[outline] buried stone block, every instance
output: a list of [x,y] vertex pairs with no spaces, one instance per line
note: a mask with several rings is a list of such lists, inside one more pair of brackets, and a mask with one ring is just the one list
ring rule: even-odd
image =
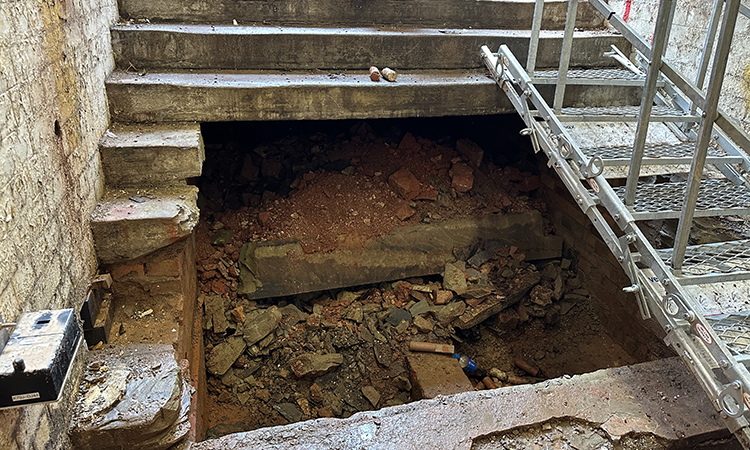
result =
[[391,233],[365,242],[361,248],[336,250],[332,252],[305,254],[297,239],[248,243],[242,246],[239,259],[240,279],[238,294],[245,294],[251,299],[283,296],[401,279],[442,273],[446,268],[446,263],[454,262],[457,249],[470,248],[479,236],[511,243],[530,260],[561,257],[562,245],[561,237],[545,235],[541,213],[535,212],[496,215],[467,219],[446,220],[429,224],[418,224],[395,228]]

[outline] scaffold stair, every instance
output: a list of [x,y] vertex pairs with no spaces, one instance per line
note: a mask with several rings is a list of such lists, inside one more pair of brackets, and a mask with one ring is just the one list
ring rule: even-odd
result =
[[[634,31],[604,0],[588,0],[631,44],[637,56],[632,61],[616,48],[601,50],[621,63],[622,69],[569,68],[578,0],[569,0],[559,69],[539,72],[535,67],[544,0],[536,0],[527,61],[524,67],[504,44],[494,52],[484,45],[480,53],[494,81],[503,90],[527,126],[520,133],[529,137],[535,150],[543,153],[585,215],[589,219],[632,282],[622,290],[633,294],[643,319],[655,320],[666,333],[665,342],[671,346],[698,380],[720,416],[745,449],[750,449],[750,367],[750,311],[724,311],[720,314],[705,314],[695,290],[750,283],[750,239],[689,246],[694,217],[750,216],[750,136],[717,105],[738,16],[750,13],[738,0],[716,0],[696,78],[691,81],[664,59],[678,0],[661,0],[651,43]],[[589,86],[609,84],[616,86],[642,86],[641,104],[612,104],[565,105],[566,85]],[[673,248],[656,248],[641,230],[638,221],[676,219],[678,224]],[[588,139],[586,130],[618,129],[631,130],[627,145],[596,135]],[[603,171],[616,166],[627,170],[625,182],[611,186]],[[556,85],[552,103],[541,96],[535,85]],[[660,166],[660,177],[644,177],[643,168]],[[648,133],[655,127],[660,127],[661,142]]]

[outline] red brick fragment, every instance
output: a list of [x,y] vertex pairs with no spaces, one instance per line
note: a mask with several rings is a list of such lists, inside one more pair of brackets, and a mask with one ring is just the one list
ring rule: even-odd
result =
[[402,204],[397,210],[395,213],[396,217],[403,221],[406,220],[414,215],[415,211],[415,210],[408,205],[406,204]]
[[453,165],[451,170],[452,182],[452,186],[457,192],[464,193],[469,191],[473,186],[474,178],[472,169],[464,164],[458,163]]
[[401,169],[389,176],[389,184],[394,191],[405,200],[410,201],[420,194],[421,190],[420,182],[417,179],[408,169]]

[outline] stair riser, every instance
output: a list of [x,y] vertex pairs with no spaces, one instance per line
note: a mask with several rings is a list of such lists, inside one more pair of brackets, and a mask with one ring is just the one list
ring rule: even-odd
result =
[[[113,120],[123,122],[240,121],[289,120],[316,120],[483,115],[515,112],[504,94],[491,79],[479,76],[456,82],[415,82],[407,78],[396,84],[372,83],[363,75],[360,83],[352,82],[344,86],[331,82],[313,82],[287,86],[276,86],[259,83],[249,86],[236,82],[217,81],[214,85],[211,74],[204,75],[204,81],[184,79],[180,82],[157,82],[161,74],[152,74],[129,81],[112,80],[106,85]],[[605,97],[618,102],[637,102],[640,90],[632,88],[592,87],[571,86],[566,93],[566,103],[585,102],[593,96]],[[553,86],[543,86],[539,90],[550,98],[554,90]]]
[[[417,0],[244,0],[119,0],[120,14],[123,19],[149,19],[153,22],[160,21],[199,23],[218,23],[231,24],[234,19],[242,24],[257,23],[310,26],[324,24],[331,26],[410,25],[429,27],[531,29],[534,1]],[[561,29],[564,25],[567,2],[560,0],[546,1],[543,25],[544,29]],[[582,1],[578,9],[577,27],[586,29],[599,28],[604,25],[604,18],[587,3]]]
[[[123,69],[135,67],[138,71],[182,69],[232,69],[243,70],[266,69],[306,70],[319,69],[366,69],[372,65],[400,70],[417,69],[455,69],[484,67],[478,51],[483,44],[495,49],[504,43],[517,55],[525,55],[528,51],[528,37],[506,32],[482,35],[404,33],[395,34],[366,31],[339,33],[311,33],[279,32],[261,33],[245,28],[239,34],[211,33],[211,27],[200,26],[192,32],[154,31],[128,26],[112,29],[112,42],[117,66]],[[617,65],[615,60],[601,54],[613,44],[627,52],[629,47],[623,37],[607,35],[577,37],[574,42],[571,65],[604,67]],[[562,37],[541,39],[536,67],[558,67]]]
[[163,186],[183,183],[188,178],[200,176],[203,159],[202,150],[170,147],[152,147],[139,149],[101,149],[102,167],[106,184],[111,187],[122,187]]

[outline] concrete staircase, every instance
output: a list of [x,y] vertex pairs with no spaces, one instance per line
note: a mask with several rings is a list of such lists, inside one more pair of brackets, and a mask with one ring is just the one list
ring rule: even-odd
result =
[[[484,44],[495,47],[504,42],[520,55],[527,52],[534,2],[513,0],[493,1],[460,0],[414,1],[358,1],[328,0],[322,2],[282,0],[263,1],[181,2],[126,0],[119,5],[123,22],[111,30],[117,69],[106,83],[113,120],[120,122],[155,122],[367,118],[490,114],[513,111],[508,102],[487,76],[477,49]],[[626,49],[626,40],[605,30],[601,17],[583,3],[579,16],[585,30],[577,32],[572,66],[603,67],[614,66],[617,62],[600,54],[613,43]],[[538,54],[538,68],[555,68],[559,59],[566,1],[551,1],[543,24],[552,30],[543,33]],[[367,70],[371,65],[399,70],[397,83],[370,82]],[[575,105],[592,92],[571,90],[569,102]],[[604,87],[588,88],[603,91]]]
[[[247,1],[233,0],[211,1],[121,0],[120,5],[121,22],[111,29],[116,69],[106,82],[113,126],[101,140],[101,156],[107,193],[95,213],[92,227],[100,258],[109,263],[140,257],[190,233],[198,215],[194,187],[187,186],[184,180],[200,175],[204,153],[197,121],[306,120],[495,114],[514,111],[504,95],[487,75],[478,50],[481,45],[509,45],[516,54],[527,54],[533,11],[533,0],[346,1],[342,0],[305,1],[291,0]],[[627,40],[606,30],[601,16],[584,2],[578,12],[580,30],[575,33],[572,67],[610,67],[618,64],[600,51],[614,45],[627,50]],[[537,68],[555,68],[559,59],[567,1],[547,1],[542,35],[537,58]],[[570,86],[565,101],[571,106],[582,105],[594,98],[635,105],[639,98],[637,86]],[[367,69],[372,65],[395,68],[400,73],[396,83],[370,81]],[[162,188],[158,204],[142,194],[149,188]],[[554,85],[541,86],[545,95],[553,95]],[[153,238],[143,239],[136,229]],[[169,205],[168,211],[157,204]]]

